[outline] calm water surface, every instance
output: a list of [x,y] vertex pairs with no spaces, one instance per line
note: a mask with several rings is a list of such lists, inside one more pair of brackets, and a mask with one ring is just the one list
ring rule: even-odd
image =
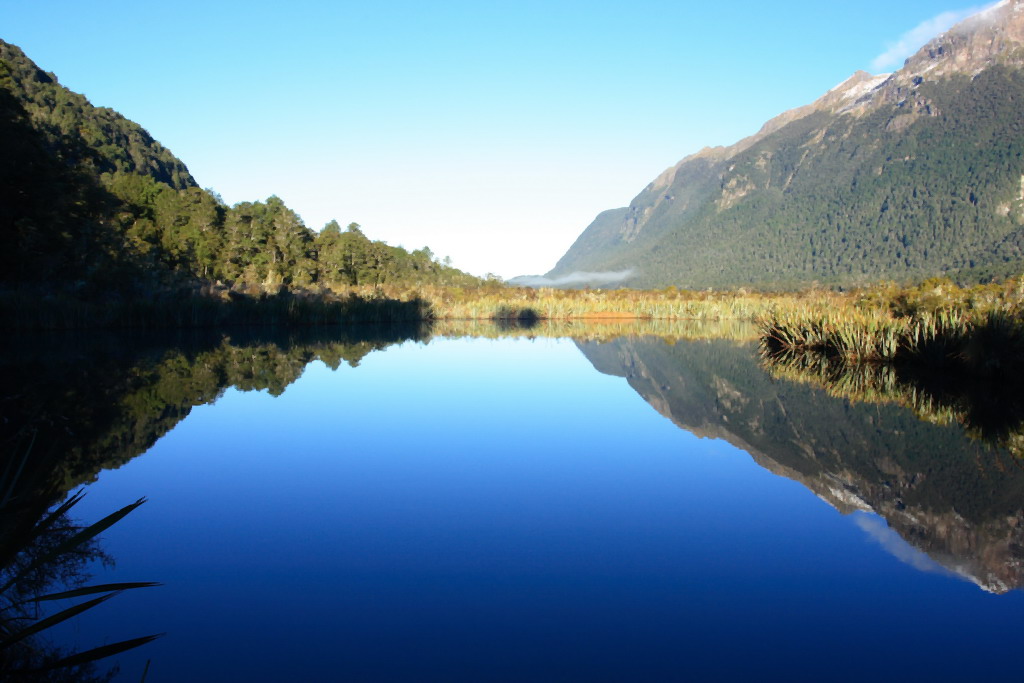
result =
[[145,495],[150,501],[103,535],[103,548],[117,560],[115,570],[95,569],[95,581],[160,580],[162,587],[126,593],[61,629],[60,639],[85,647],[160,631],[168,635],[119,659],[122,680],[138,680],[149,659],[148,681],[751,680],[1019,680],[1024,604],[1021,591],[1024,472],[1011,456],[968,439],[959,428],[933,426],[894,406],[854,404],[811,387],[771,379],[758,366],[752,346],[726,341],[666,343],[654,338],[578,343],[568,339],[459,339],[354,348],[260,347],[168,358],[155,354],[126,370],[132,381],[102,395],[114,406],[84,454],[104,448],[121,455],[90,484],[75,517],[92,521]]

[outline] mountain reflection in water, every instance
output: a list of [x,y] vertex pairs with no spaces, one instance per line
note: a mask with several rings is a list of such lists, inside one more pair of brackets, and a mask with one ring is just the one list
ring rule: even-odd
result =
[[[1024,581],[1024,468],[1015,453],[970,436],[959,424],[931,424],[898,405],[830,396],[812,382],[792,382],[793,372],[771,375],[758,366],[753,344],[725,339],[671,343],[656,337],[621,336],[609,341],[576,341],[577,348],[602,373],[622,377],[657,411],[696,436],[723,439],[750,454],[757,463],[774,473],[798,481],[842,513],[857,511],[878,514],[912,547],[927,554],[934,562],[996,594],[1020,587]],[[368,353],[408,339],[429,339],[428,329],[380,327],[282,336],[264,332],[192,335],[176,339],[176,344],[110,335],[63,343],[54,337],[6,350],[0,401],[5,418],[0,428],[8,480],[1,482],[33,517],[103,469],[118,467],[145,451],[197,406],[215,401],[227,387],[280,394],[316,358],[335,368],[342,362],[355,366]],[[500,337],[515,330],[477,325],[453,332]],[[734,339],[748,336],[729,327],[727,334]],[[877,539],[875,526],[859,523]],[[589,334],[601,337],[601,327],[590,327]]]
[[[578,347],[599,372],[623,377],[649,404],[680,427],[699,436],[723,439],[749,453],[758,464],[775,473],[799,482],[844,514],[859,511],[877,514],[912,547],[926,554],[936,563],[995,594],[1022,587],[1024,575],[1024,469],[1015,453],[970,437],[959,423],[941,425],[919,420],[910,410],[888,403],[855,402],[827,395],[823,387],[774,379],[758,366],[753,345],[722,341],[670,344],[655,338],[622,338],[608,343],[578,342]],[[877,525],[860,521],[860,525],[894,554],[918,569],[926,564],[878,536]]]
[[[879,612],[899,609],[942,654],[963,642],[958,675],[972,669],[976,648],[1005,650],[1014,637],[1020,592],[995,599],[959,582],[906,570],[877,549],[924,573],[963,576],[995,594],[1021,587],[1023,473],[1013,453],[972,436],[962,425],[923,422],[909,408],[832,396],[814,383],[782,380],[761,368],[749,328],[550,324],[525,326],[448,324],[432,329],[326,330],[282,337],[262,332],[190,335],[169,341],[113,336],[35,339],[0,356],[4,489],[24,510],[0,519],[0,534],[10,536],[78,485],[99,479],[87,498],[100,506],[146,493],[152,504],[109,542],[123,580],[157,580],[165,585],[90,617],[81,630],[112,640],[165,630],[168,636],[119,660],[126,672],[140,672],[152,655],[151,680],[188,680],[194,672],[278,681],[299,662],[306,680],[353,679],[533,680],[556,660],[563,678],[666,679],[692,663],[696,677],[752,680],[761,666],[796,667],[793,680],[814,680],[832,658],[901,632],[903,621],[876,626]],[[621,383],[621,376],[653,408],[693,435],[727,441],[767,470],[799,483],[852,519],[849,525],[799,487],[771,476],[726,444],[697,440],[656,416]],[[848,655],[849,679],[863,678],[875,662]],[[885,656],[893,671],[918,673],[919,662]],[[722,662],[741,640],[757,654]],[[266,645],[267,661],[247,662],[255,641]],[[151,620],[129,629],[135,606]],[[989,620],[966,637],[955,628]]]

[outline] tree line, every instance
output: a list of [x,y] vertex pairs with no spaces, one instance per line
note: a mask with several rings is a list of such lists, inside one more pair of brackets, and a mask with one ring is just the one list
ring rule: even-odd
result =
[[312,230],[279,197],[227,206],[215,192],[200,188],[183,163],[138,125],[112,110],[92,106],[85,97],[61,86],[54,75],[42,71],[17,47],[0,40],[0,174],[0,227],[6,248],[0,252],[0,286],[76,292],[87,298],[112,293],[136,294],[199,282],[219,282],[229,286],[267,290],[388,284],[472,286],[482,281],[439,260],[426,248],[412,251],[369,239],[355,222],[343,229],[333,220],[319,232]]

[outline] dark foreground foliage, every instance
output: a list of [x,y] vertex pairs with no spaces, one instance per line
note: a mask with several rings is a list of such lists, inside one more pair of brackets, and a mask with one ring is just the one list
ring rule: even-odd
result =
[[97,300],[83,299],[68,293],[42,295],[30,290],[0,292],[0,318],[9,330],[48,330],[134,328],[148,329],[165,328],[213,327],[250,325],[301,326],[417,321],[430,319],[429,305],[417,297],[403,301],[380,295],[339,294],[282,288],[273,294],[262,291],[250,292],[208,288],[164,292],[147,297],[112,296]]
[[88,585],[90,564],[98,562],[108,565],[114,561],[98,546],[98,536],[143,504],[143,498],[90,525],[80,526],[68,515],[84,494],[79,492],[51,508],[35,514],[40,500],[10,495],[9,469],[2,476],[6,493],[0,501],[0,510],[4,515],[0,540],[0,679],[7,681],[106,681],[117,671],[100,672],[95,665],[100,661],[151,642],[163,634],[153,634],[105,644],[74,652],[49,642],[50,630],[129,590],[159,586],[153,582],[126,582]]

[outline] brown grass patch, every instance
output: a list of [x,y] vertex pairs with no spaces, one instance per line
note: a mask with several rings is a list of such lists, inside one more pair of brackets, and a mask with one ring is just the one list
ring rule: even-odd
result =
[[599,323],[603,321],[633,320],[644,319],[650,319],[651,316],[645,315],[641,315],[635,312],[627,311],[581,311],[571,317],[578,318]]

